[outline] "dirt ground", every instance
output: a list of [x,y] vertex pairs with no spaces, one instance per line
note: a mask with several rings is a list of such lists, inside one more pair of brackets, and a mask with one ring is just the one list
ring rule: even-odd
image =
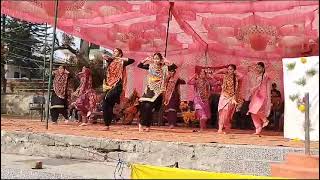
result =
[[[138,128],[137,125],[112,125],[109,131],[102,131],[103,125],[101,124],[94,124],[83,127],[79,127],[77,123],[71,122],[67,125],[63,122],[59,122],[58,125],[54,125],[49,122],[48,130],[46,130],[46,122],[40,122],[40,119],[32,119],[12,117],[5,117],[1,116],[1,130],[12,131],[44,132],[60,134],[94,137],[101,137],[113,139],[132,140],[141,140],[164,141],[179,142],[202,143],[213,143],[251,145],[279,146],[292,147],[304,147],[304,141],[290,140],[283,138],[283,133],[280,132],[264,131],[261,136],[251,135],[255,131],[235,130],[235,129],[229,134],[217,134],[217,129],[209,129],[204,132],[193,132],[195,129],[184,127],[178,127],[171,129],[165,126],[152,126],[150,132],[138,132]],[[311,142],[311,148],[319,149],[319,142]]]

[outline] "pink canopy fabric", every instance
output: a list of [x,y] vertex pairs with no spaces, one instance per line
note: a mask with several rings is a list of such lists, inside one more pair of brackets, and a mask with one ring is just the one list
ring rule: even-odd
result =
[[[239,65],[241,71],[246,72],[245,67],[258,61],[265,61],[268,70],[277,72],[274,76],[275,81],[281,82],[281,58],[298,56],[303,48],[308,48],[311,41],[317,41],[318,37],[319,5],[318,1],[204,1],[150,1],[105,1],[83,0],[74,1],[60,0],[57,27],[67,33],[84,39],[90,42],[112,49],[116,47],[123,49],[125,55],[140,60],[156,52],[164,53],[165,49],[167,24],[169,16],[169,9],[171,8],[167,53],[167,58],[180,66],[180,76],[185,77],[190,77],[195,65],[208,66],[217,66],[232,63]],[[54,1],[34,0],[32,1],[1,1],[1,13],[32,22],[54,24]],[[144,73],[130,67],[128,72],[136,75],[128,77],[136,77]],[[142,79],[140,83],[133,83],[128,91],[132,91],[135,86],[141,93]],[[192,88],[187,87],[183,90],[192,93]],[[130,87],[130,78],[127,85]]]

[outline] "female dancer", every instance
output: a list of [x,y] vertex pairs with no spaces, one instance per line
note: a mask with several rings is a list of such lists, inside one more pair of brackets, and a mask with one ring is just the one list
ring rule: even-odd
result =
[[222,131],[224,130],[229,131],[231,127],[231,121],[233,117],[233,115],[237,107],[241,104],[243,100],[240,96],[240,80],[242,77],[240,74],[235,72],[236,71],[236,67],[234,64],[230,64],[227,70],[223,69],[219,70],[215,73],[213,74],[223,73],[223,80],[222,89],[220,97],[218,106],[219,118],[219,126],[218,133],[227,133]]
[[80,85],[77,89],[73,94],[76,97],[78,97],[75,102],[74,104],[77,110],[80,111],[82,123],[80,126],[86,126],[88,122],[88,118],[93,111],[95,111],[97,98],[95,91],[92,88],[92,80],[91,71],[88,67],[83,67],[81,72],[76,75],[80,78]]
[[67,100],[67,92],[69,77],[69,73],[65,68],[64,66],[59,66],[58,70],[55,70],[53,73],[54,78],[53,83],[53,91],[51,97],[51,105],[50,109],[51,119],[53,124],[57,124],[57,121],[60,113],[63,115],[65,119],[65,123],[68,123],[68,114],[67,107],[68,109]]
[[201,70],[200,74],[199,75],[195,75],[190,79],[188,83],[189,85],[193,85],[195,89],[195,93],[194,102],[196,113],[197,118],[200,120],[200,131],[203,131],[206,127],[207,120],[210,118],[210,112],[209,99],[211,91],[211,86],[214,82],[212,80],[207,74],[205,70]]
[[256,129],[255,135],[259,135],[261,133],[262,129],[262,128],[267,126],[269,122],[267,118],[269,115],[271,107],[271,88],[270,83],[271,85],[270,77],[269,75],[265,73],[265,66],[263,62],[259,62],[256,67],[255,69],[257,74],[256,85],[250,90],[251,96],[251,100],[248,113],[251,113],[251,115],[254,125]]
[[149,131],[150,129],[152,118],[152,112],[154,108],[158,112],[162,104],[162,99],[163,99],[162,95],[165,90],[166,86],[166,80],[168,76],[168,71],[172,71],[172,70],[177,68],[176,64],[169,65],[169,63],[165,62],[164,59],[160,53],[154,53],[153,57],[149,57],[139,63],[138,67],[144,69],[148,70],[147,85],[143,95],[139,100],[140,102],[140,111],[141,119],[139,125],[139,132],[143,131],[142,125],[146,126],[146,131]]
[[106,69],[106,76],[105,80],[103,84],[103,88],[106,93],[103,103],[103,114],[105,125],[106,127],[102,130],[109,130],[109,128],[110,124],[113,119],[113,108],[115,104],[120,102],[120,98],[122,93],[125,88],[126,80],[126,74],[125,67],[129,65],[134,63],[135,60],[123,57],[123,53],[121,49],[117,48],[116,47],[113,51],[113,56],[111,57],[103,56],[106,61],[107,61],[108,65]]
[[167,118],[169,126],[169,128],[173,128],[175,126],[177,118],[177,109],[179,108],[180,102],[180,85],[182,84],[186,84],[186,82],[178,77],[176,72],[177,71],[173,70],[169,72],[169,78],[167,84],[166,90],[164,98],[164,105],[166,106],[167,112]]

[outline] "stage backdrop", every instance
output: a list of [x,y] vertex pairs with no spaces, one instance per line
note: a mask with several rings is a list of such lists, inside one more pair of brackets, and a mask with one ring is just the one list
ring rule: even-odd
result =
[[319,141],[319,56],[313,56],[311,57],[291,58],[287,58],[283,59],[284,85],[285,104],[284,125],[284,137],[287,138],[293,139],[297,138],[303,140],[305,139],[304,125],[305,119],[304,108],[305,110],[304,101],[304,95],[307,91],[311,94],[309,95],[310,109],[310,137],[311,141]]

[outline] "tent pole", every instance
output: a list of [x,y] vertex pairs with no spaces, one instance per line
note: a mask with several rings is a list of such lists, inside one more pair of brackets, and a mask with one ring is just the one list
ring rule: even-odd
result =
[[[170,5],[168,15],[167,27],[166,34],[166,42],[164,56],[165,58],[167,55],[168,39],[169,33],[169,29],[171,17],[171,11],[173,7],[174,3],[175,2],[170,2]],[[158,119],[158,126],[161,126],[163,122],[163,118],[164,108],[163,102],[159,111],[157,119]]]
[[205,52],[205,66],[208,67],[208,44],[207,44]]
[[164,56],[165,58],[167,54],[168,41],[169,31],[170,22],[171,18],[171,11],[173,7],[174,3],[175,2],[170,2],[170,5],[168,15],[167,27],[166,34],[166,42]]
[[48,91],[47,97],[48,95],[47,101],[47,105],[46,122],[46,129],[48,129],[48,123],[50,107],[50,101],[51,103],[50,95],[52,79],[52,70],[53,66],[54,50],[55,42],[56,30],[58,15],[58,1],[60,0],[55,0],[55,17],[54,22],[53,37],[52,44],[50,58],[49,74]]
[[[45,88],[45,84],[44,86],[45,82],[44,84],[45,80],[45,76],[46,62],[46,54],[47,38],[47,23],[45,24],[46,30],[45,37],[44,48],[44,52],[43,56],[44,54],[43,65],[43,70],[42,85],[42,95],[44,98]],[[41,123],[43,120],[44,114],[43,110],[44,106],[44,104],[41,104]]]

